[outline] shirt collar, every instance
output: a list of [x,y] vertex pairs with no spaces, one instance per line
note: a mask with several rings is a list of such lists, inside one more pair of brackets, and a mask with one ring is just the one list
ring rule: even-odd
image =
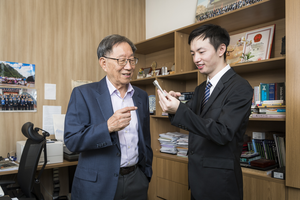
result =
[[225,73],[230,69],[230,65],[228,64],[220,71],[211,79],[209,79],[208,75],[207,78],[207,82],[209,82],[214,86],[216,86],[218,82]]
[[[111,96],[113,93],[118,93],[118,91],[115,87],[109,80],[107,76],[106,75],[106,80],[108,89]],[[127,91],[125,95],[126,96],[127,92],[130,96],[131,97],[132,97],[134,93],[134,89],[130,83],[129,82]]]

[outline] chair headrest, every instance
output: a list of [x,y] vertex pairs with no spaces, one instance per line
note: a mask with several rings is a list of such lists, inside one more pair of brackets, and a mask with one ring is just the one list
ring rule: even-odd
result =
[[44,138],[44,137],[38,133],[35,129],[33,129],[34,124],[30,122],[26,122],[22,127],[22,131],[23,135],[29,139],[35,140],[35,141],[40,142],[45,139]]

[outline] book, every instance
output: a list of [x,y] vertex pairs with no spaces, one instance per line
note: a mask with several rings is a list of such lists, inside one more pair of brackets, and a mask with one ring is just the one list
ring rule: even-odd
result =
[[284,114],[285,116],[286,113],[286,109],[284,108],[265,108],[265,114]]
[[276,91],[276,98],[274,99],[279,100],[285,100],[285,83],[283,82],[277,82],[279,83],[275,83]]
[[257,156],[249,158],[242,158],[241,156],[240,161],[242,163],[246,163],[250,164],[250,162],[254,160],[261,159],[261,157],[262,156],[258,155]]
[[266,159],[260,158],[262,159],[254,160],[250,162],[251,166],[262,168],[264,168],[276,165],[275,161],[267,159]]
[[279,145],[280,153],[281,151],[282,163],[283,167],[286,166],[286,155],[285,146],[285,142],[284,137],[278,137]]
[[256,105],[256,102],[259,101],[260,101],[260,95],[259,86],[254,86],[253,89],[253,101],[255,102],[252,102],[252,105]]
[[253,118],[286,118],[286,115],[282,114],[256,114],[254,113],[250,116]]
[[251,139],[254,140],[254,144],[256,147],[257,151],[260,155],[262,158],[266,158],[266,153],[263,145],[263,141],[265,140],[261,139]]
[[273,134],[274,142],[275,142],[277,155],[279,167],[283,167],[285,166],[283,161],[280,145],[280,140],[279,142],[278,137],[284,137],[284,134]]
[[269,84],[267,83],[260,83],[260,88],[261,98],[260,100],[262,101],[269,100]]
[[243,158],[250,158],[254,157],[259,156],[259,153],[252,151],[245,151],[244,153],[243,151],[240,157]]
[[269,83],[269,100],[275,100],[275,83]]

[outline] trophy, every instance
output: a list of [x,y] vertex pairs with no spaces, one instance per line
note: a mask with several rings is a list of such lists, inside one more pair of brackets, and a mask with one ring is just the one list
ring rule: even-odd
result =
[[153,72],[153,76],[156,77],[156,72],[155,71],[157,67],[157,64],[154,60],[151,65],[152,70]]

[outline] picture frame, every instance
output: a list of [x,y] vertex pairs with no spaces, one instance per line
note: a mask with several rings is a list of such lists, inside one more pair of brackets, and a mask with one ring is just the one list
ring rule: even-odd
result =
[[230,43],[227,48],[226,58],[228,64],[232,65],[245,62],[265,60],[270,58],[271,51],[274,37],[275,24],[274,24],[256,29],[249,31],[236,34],[230,36]]
[[[161,68],[157,69],[155,69],[155,74],[157,76],[161,75]],[[154,72],[153,70],[151,74],[153,77],[153,72]]]
[[147,68],[143,68],[143,73],[145,76],[146,78],[148,74],[151,73],[152,69],[153,68],[149,67]]
[[[0,75],[0,85],[3,86],[24,87],[35,87],[35,64],[20,63],[16,62],[0,61],[1,72]],[[10,71],[10,73],[7,73],[7,71]],[[7,74],[10,74],[9,77]]]
[[261,1],[263,0],[197,0],[196,12],[195,17],[195,22],[203,21],[204,20],[221,15],[241,8]]
[[253,30],[246,33],[245,39],[249,41],[253,41],[251,45],[245,47],[244,49],[244,53],[245,55],[248,51],[249,52],[254,56],[248,60],[252,61],[256,61],[263,60],[271,58],[270,57],[273,41],[274,36],[275,24],[268,26],[258,29]]

